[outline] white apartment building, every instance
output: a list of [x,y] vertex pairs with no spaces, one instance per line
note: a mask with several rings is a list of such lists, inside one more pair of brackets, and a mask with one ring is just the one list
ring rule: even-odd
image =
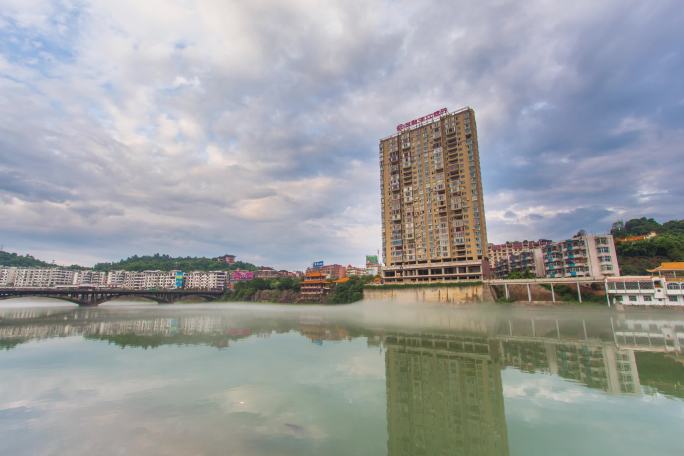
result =
[[4,287],[13,286],[14,284],[18,268],[14,267],[4,267],[0,269],[0,287]]
[[590,277],[600,279],[607,277],[614,277],[620,275],[616,252],[612,235],[581,235],[562,241],[552,243],[540,248],[543,258],[546,277],[559,278]]
[[223,271],[194,271],[185,274],[185,283],[184,288],[188,289],[207,290],[211,290],[224,289],[226,285],[228,277],[227,272]]
[[74,276],[74,271],[56,268],[18,268],[14,286],[17,287],[37,287],[35,288],[62,286],[68,286],[73,284]]
[[108,280],[108,273],[104,271],[84,270],[80,271],[75,271],[73,285],[81,287],[103,287],[107,286]]

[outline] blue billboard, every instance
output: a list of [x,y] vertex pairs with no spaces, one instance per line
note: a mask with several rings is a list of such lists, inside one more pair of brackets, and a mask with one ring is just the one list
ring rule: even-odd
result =
[[319,268],[323,267],[324,263],[324,261],[320,260],[322,261],[317,261],[313,262],[313,268]]

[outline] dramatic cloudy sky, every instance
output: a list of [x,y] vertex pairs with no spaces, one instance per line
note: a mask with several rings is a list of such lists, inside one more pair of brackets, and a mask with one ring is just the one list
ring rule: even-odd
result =
[[357,1],[95,0],[0,0],[0,242],[7,250],[31,253],[45,259],[86,264],[143,253],[165,252],[178,255],[211,255],[229,252],[256,263],[301,269],[312,260],[357,264],[380,247],[378,139],[392,133],[396,124],[445,106],[452,110],[469,104],[477,113],[489,241],[569,236],[581,228],[604,232],[614,219],[645,215],[665,220],[682,217],[684,190],[684,9],[680,1],[500,1],[482,2]]

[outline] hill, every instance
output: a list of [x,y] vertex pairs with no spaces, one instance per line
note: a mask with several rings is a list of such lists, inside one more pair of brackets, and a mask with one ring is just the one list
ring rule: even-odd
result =
[[54,265],[37,259],[30,255],[21,256],[16,253],[12,253],[3,251],[0,251],[0,265],[4,266],[13,267],[49,267]]
[[141,256],[135,255],[117,262],[108,262],[96,264],[93,269],[102,271],[119,270],[141,271],[144,270],[161,270],[165,271],[176,270],[188,271],[229,270],[257,270],[256,266],[250,263],[242,262],[238,261],[231,265],[229,265],[216,259],[204,257],[174,257],[164,254],[158,254]]
[[[619,265],[622,275],[640,275],[647,274],[647,270],[656,267],[663,261],[684,261],[684,220],[674,220],[661,224],[651,218],[642,217],[638,219],[632,219],[625,222],[619,221],[614,223],[610,233],[616,237],[616,247]],[[657,235],[649,239],[619,243],[620,238],[649,234],[654,231]]]

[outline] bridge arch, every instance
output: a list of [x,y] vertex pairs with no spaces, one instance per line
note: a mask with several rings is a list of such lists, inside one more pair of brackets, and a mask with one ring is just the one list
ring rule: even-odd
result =
[[120,297],[142,297],[156,302],[160,304],[170,304],[186,297],[200,297],[208,301],[212,301],[218,298],[223,294],[223,290],[188,290],[182,289],[160,290],[138,290],[116,289],[86,288],[43,288],[37,289],[5,288],[0,290],[0,299],[8,299],[20,297],[42,297],[59,299],[77,304],[81,306],[96,306]]

